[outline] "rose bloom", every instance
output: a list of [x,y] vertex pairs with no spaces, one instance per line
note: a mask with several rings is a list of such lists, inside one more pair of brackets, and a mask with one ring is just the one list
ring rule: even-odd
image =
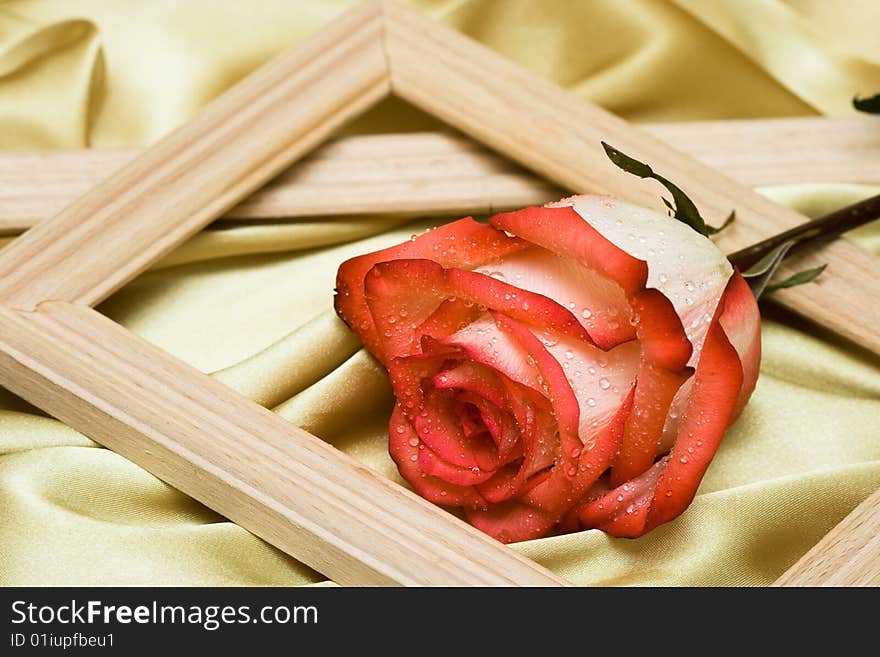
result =
[[736,419],[755,387],[760,357],[760,319],[756,302],[746,282],[713,243],[684,224],[656,212],[601,196],[578,196],[542,207],[495,215],[486,226],[468,217],[428,232],[400,245],[347,260],[338,271],[336,310],[387,370],[397,399],[390,422],[389,450],[401,473],[419,494],[435,503],[461,508],[469,523],[505,543],[563,532],[596,527],[616,536],[635,537],[681,514],[687,508],[728,426]]

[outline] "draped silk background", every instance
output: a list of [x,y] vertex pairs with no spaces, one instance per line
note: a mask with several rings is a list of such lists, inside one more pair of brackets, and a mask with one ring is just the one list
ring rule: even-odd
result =
[[[852,95],[880,91],[880,4],[872,0],[650,0],[532,1],[436,0],[414,5],[576,93],[636,122],[847,113]],[[777,311],[769,310],[764,329],[765,356],[757,392],[739,422],[730,430],[692,506],[684,516],[638,540],[617,540],[593,531],[521,544],[516,548],[579,584],[749,585],[770,583],[880,483],[880,360]],[[391,399],[385,377],[331,311],[333,280],[338,263],[349,256],[399,241],[434,221],[329,219],[208,229],[103,304],[101,310],[125,326],[399,481],[384,445]],[[192,1],[82,0],[0,2],[0,149],[103,147],[153,143],[269,57],[309,35],[352,3],[322,0]],[[0,390],[0,583],[7,585],[287,585],[320,582],[322,577],[75,431]],[[804,185],[760,191],[811,216],[876,192],[876,188],[805,181]],[[348,131],[436,129],[437,123],[396,101],[386,101]],[[880,225],[862,228],[853,238],[880,254]]]

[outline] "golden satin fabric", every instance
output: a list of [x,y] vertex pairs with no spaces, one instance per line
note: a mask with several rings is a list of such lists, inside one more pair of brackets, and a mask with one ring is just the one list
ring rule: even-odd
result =
[[[649,0],[570,2],[454,0],[416,3],[421,9],[561,85],[634,121],[762,117],[847,112],[851,95],[880,91],[880,5],[873,0],[836,2],[820,0]],[[638,540],[619,540],[591,531],[522,544],[516,548],[578,584],[768,585],[880,483],[880,365],[878,359],[772,309],[765,320],[762,374],[754,397],[739,422],[730,430],[691,508],[682,517]],[[400,241],[433,221],[331,219],[206,230],[102,305],[103,313],[400,482],[385,449],[386,423],[392,401],[385,376],[331,311],[335,268],[346,257]],[[260,63],[313,32],[352,3],[320,0],[210,1],[79,0],[74,3],[20,0],[0,3],[0,149],[38,149],[149,144],[178,125]],[[319,582],[323,578],[137,467],[0,390],[0,583],[6,585],[287,585]],[[865,186],[809,184],[761,191],[812,216],[878,191]],[[436,127],[436,122],[396,101],[384,102],[350,130],[398,130]],[[880,254],[880,225],[857,231],[859,242]]]

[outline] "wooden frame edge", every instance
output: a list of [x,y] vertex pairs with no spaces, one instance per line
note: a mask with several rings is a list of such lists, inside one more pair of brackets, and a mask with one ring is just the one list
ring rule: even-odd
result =
[[[323,145],[226,212],[221,219],[243,222],[256,220],[378,215],[401,215],[435,213],[446,216],[496,213],[561,198],[566,192],[465,137],[450,133],[415,133],[349,136]],[[806,117],[787,119],[715,121],[641,125],[643,129],[707,165],[725,172],[739,182],[750,187],[818,182],[880,185],[880,128],[868,117]],[[0,234],[15,234],[46,220],[137,156],[139,149],[86,150],[0,153]],[[754,242],[767,235],[749,236]],[[802,157],[808,147],[812,157]]]

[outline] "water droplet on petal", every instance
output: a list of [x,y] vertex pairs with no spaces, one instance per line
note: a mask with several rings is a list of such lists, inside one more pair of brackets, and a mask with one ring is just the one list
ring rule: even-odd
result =
[[603,377],[599,379],[599,387],[604,390],[606,390],[611,387],[610,386],[610,382],[607,378]]

